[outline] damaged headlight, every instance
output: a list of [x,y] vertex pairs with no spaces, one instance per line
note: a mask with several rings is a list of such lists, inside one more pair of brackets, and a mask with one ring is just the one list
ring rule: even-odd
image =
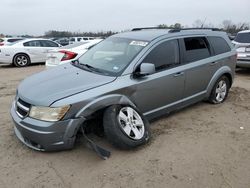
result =
[[68,111],[70,107],[70,105],[67,105],[67,106],[52,108],[54,107],[46,107],[36,106],[32,106],[30,110],[29,116],[32,118],[45,121],[52,121],[52,122],[61,120],[65,115]]

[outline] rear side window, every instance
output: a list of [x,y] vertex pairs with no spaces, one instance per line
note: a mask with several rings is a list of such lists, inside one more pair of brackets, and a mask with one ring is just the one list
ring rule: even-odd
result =
[[41,45],[39,41],[28,41],[30,42],[25,42],[23,45],[27,47],[41,47]]
[[206,38],[204,37],[190,37],[188,38],[184,38],[185,52],[185,60],[188,64],[188,62],[192,62],[204,59],[210,57],[210,52],[208,43]]
[[234,40],[237,42],[242,43],[250,43],[250,32],[245,32],[247,33],[238,33],[235,38]]
[[212,47],[213,47],[215,55],[216,55],[224,53],[231,51],[231,49],[225,39],[224,39],[220,37],[208,37],[209,40]]
[[179,45],[177,40],[170,40],[172,41],[167,41],[160,44],[151,51],[146,57],[143,61],[143,62],[147,63],[151,63],[155,64],[156,71],[160,71],[168,68],[169,67],[179,64]]

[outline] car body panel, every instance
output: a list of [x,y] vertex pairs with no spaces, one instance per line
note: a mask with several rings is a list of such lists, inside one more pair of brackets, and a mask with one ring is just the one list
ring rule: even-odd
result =
[[[50,106],[53,102],[62,98],[70,96],[90,89],[114,81],[115,79],[114,77],[106,76],[101,75],[82,70],[73,66],[74,65],[67,64],[62,66],[58,69],[52,69],[47,71],[43,71],[31,77],[26,78],[18,87],[19,96],[25,101],[32,104],[36,105],[45,106]],[[61,81],[64,80],[64,82]]]

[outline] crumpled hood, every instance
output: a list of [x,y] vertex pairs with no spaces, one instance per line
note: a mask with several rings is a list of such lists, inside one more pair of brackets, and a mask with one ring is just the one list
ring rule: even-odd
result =
[[43,106],[49,106],[54,102],[63,98],[85,91],[90,89],[96,87],[106,84],[115,80],[116,77],[105,76],[83,70],[76,67],[68,63],[68,64],[56,67],[42,72],[34,75],[27,78],[23,81],[21,83],[18,87],[18,96],[24,101],[34,105]]

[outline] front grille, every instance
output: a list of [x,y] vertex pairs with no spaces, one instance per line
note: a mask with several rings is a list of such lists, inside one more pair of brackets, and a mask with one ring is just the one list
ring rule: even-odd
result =
[[30,109],[31,105],[28,103],[24,101],[19,98],[16,102],[16,112],[19,117],[23,118],[27,116],[28,116]]

